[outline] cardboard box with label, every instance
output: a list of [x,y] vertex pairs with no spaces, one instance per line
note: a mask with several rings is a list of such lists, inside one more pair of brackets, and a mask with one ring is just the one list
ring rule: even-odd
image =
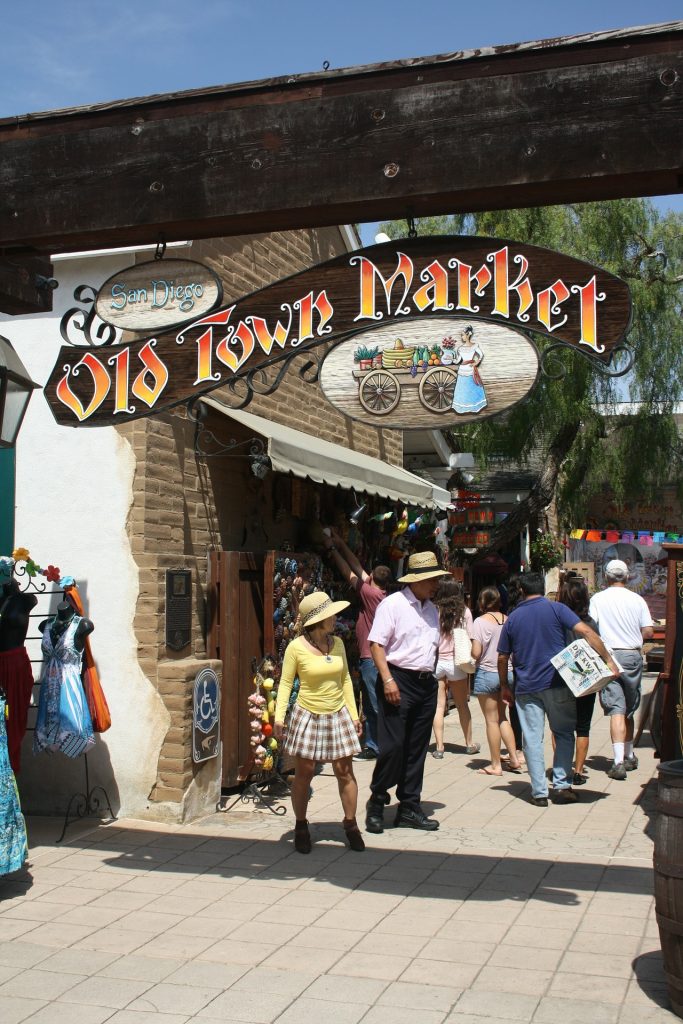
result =
[[[602,690],[612,678],[612,673],[600,656],[592,648],[585,639],[577,639],[552,658],[551,662],[575,696],[579,697]],[[615,658],[618,669],[622,669]]]

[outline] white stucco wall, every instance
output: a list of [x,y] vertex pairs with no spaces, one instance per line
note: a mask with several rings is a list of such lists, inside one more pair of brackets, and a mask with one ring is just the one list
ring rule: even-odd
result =
[[[153,685],[140,671],[133,625],[138,589],[138,570],[132,557],[125,526],[131,503],[135,459],[129,444],[111,427],[73,429],[57,425],[40,390],[33,395],[17,442],[16,544],[29,548],[32,557],[44,568],[49,562],[77,580],[87,615],[96,627],[90,641],[113,718],[112,729],[98,738],[95,750],[89,756],[91,783],[105,784],[116,810],[129,815],[144,813],[155,780],[159,751],[168,726],[169,716]],[[65,311],[77,305],[73,289],[86,283],[96,288],[109,276],[133,261],[132,253],[54,261],[54,274],[60,285],[53,295],[54,312],[21,318],[0,315],[0,332],[9,338],[35,382],[45,384],[62,342],[58,325]],[[32,733],[24,741],[19,786],[25,811],[47,813],[63,813],[72,793],[83,787],[83,759],[72,762],[61,754],[32,756]],[[40,658],[39,639],[26,642],[31,658]],[[42,597],[38,610],[47,611],[48,601]],[[37,635],[37,619],[29,632]]]

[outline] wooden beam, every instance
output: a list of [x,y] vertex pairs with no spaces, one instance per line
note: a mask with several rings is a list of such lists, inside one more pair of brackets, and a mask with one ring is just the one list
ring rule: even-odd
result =
[[57,283],[52,276],[52,263],[42,256],[15,256],[11,261],[0,256],[0,310],[11,315],[22,315],[52,311],[52,295]]
[[671,24],[380,65],[27,116],[0,122],[0,244],[66,250],[191,237],[195,238],[405,216],[681,192],[683,185],[683,21]]

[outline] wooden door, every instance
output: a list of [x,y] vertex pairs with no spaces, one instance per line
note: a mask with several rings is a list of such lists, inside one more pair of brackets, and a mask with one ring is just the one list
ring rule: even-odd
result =
[[241,769],[249,763],[250,750],[247,700],[253,686],[253,660],[260,661],[264,652],[264,621],[272,622],[272,613],[267,616],[263,598],[272,605],[272,593],[264,594],[264,554],[219,551],[210,553],[208,609],[208,641],[209,655],[222,661],[221,739],[222,743],[222,786],[231,787],[246,775]]

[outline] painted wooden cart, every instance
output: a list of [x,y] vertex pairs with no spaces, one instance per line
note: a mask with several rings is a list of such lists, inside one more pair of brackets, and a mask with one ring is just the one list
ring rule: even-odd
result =
[[353,370],[353,375],[359,385],[359,400],[366,412],[378,415],[385,415],[393,411],[399,403],[402,387],[418,387],[419,398],[422,404],[432,412],[445,413],[451,410],[457,375],[457,368],[438,364],[423,371],[419,369],[416,375],[412,375],[410,368]]

